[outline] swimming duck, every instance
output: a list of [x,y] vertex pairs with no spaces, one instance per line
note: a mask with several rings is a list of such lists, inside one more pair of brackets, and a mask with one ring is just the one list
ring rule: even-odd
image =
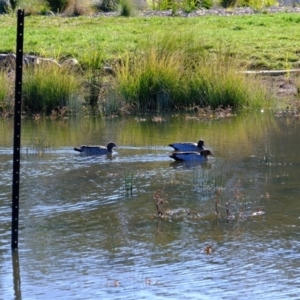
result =
[[74,150],[86,155],[101,155],[110,154],[113,152],[112,149],[118,146],[113,142],[109,142],[106,147],[104,146],[91,146],[83,145],[78,148],[75,147]]
[[199,153],[199,152],[190,151],[184,152],[174,152],[168,157],[172,158],[177,161],[203,161],[207,160],[209,155],[213,156],[213,155],[210,150],[204,150]]
[[251,216],[259,216],[265,214],[265,210],[263,207],[262,209],[258,209],[257,211],[251,213]]
[[177,151],[200,151],[198,152],[205,150],[204,140],[199,140],[198,143],[185,142],[181,143],[177,143],[169,144],[169,146],[174,148],[176,152]]

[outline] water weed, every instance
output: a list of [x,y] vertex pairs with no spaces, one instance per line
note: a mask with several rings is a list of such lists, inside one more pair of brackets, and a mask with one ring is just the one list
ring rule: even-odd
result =
[[46,151],[50,149],[50,146],[49,141],[48,141],[46,136],[44,135],[40,135],[42,136],[32,136],[27,147],[25,147],[26,154],[36,154],[40,156],[44,154]]

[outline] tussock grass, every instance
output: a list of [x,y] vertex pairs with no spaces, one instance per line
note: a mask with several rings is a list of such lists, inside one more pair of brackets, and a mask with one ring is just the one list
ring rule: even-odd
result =
[[26,16],[31,15],[37,15],[41,14],[43,15],[47,14],[50,10],[50,7],[47,1],[45,0],[20,0],[19,3],[18,7],[22,9],[24,9],[25,13]]
[[[82,92],[81,87],[81,78],[69,72],[69,69],[61,68],[55,65],[49,64],[43,65],[25,69],[23,84],[23,106],[25,111],[32,114],[41,113],[49,114],[54,110],[58,110],[68,105],[70,101],[74,102],[74,95],[78,95]],[[71,104],[74,108],[74,103]]]
[[156,45],[149,45],[144,47],[144,51],[137,53],[134,57],[127,55],[121,64],[117,71],[117,80],[116,87],[122,99],[133,107],[139,111],[157,111],[178,109],[190,106],[209,107],[216,108],[220,106],[226,107],[230,106],[234,108],[248,107],[253,108],[259,108],[266,104],[267,95],[263,88],[254,81],[239,72],[240,68],[236,60],[225,53],[221,53],[217,55],[211,55],[207,53],[195,50],[196,45],[191,44],[193,39],[189,39],[189,45],[183,46],[181,40],[172,39],[171,43],[164,39]]
[[6,115],[12,113],[13,107],[12,99],[13,89],[13,85],[12,80],[10,80],[6,72],[0,72],[0,114],[2,115]]
[[132,1],[133,0],[121,0],[119,6],[120,13],[119,11],[120,16],[126,17],[130,17],[134,15],[134,5]]
[[101,91],[101,87],[103,83],[104,78],[103,74],[104,56],[103,51],[99,50],[88,49],[85,54],[82,60],[82,65],[84,77],[86,91],[85,98],[87,104],[93,109],[97,107]]
[[157,49],[153,48],[148,50],[148,52],[144,54],[140,54],[138,57],[132,58],[128,56],[122,61],[121,65],[117,70],[117,82],[116,87],[125,101],[133,106],[140,111],[154,110],[159,107],[163,110],[170,107],[169,102],[176,91],[177,85],[182,74],[180,69],[181,65],[179,61],[180,54],[166,52],[162,53]]
[[239,3],[239,4],[253,8],[258,10],[262,9],[266,7],[274,6],[278,6],[279,4],[277,0],[240,0]]
[[81,16],[82,15],[89,15],[93,12],[93,8],[90,1],[88,0],[68,0],[68,1],[65,8],[63,9],[63,13],[67,15]]
[[[216,57],[204,57],[198,62],[195,65],[189,73],[190,75],[184,77],[184,83],[185,89],[183,97],[189,106],[196,105],[202,107],[208,107],[216,108],[220,106],[225,107],[229,106],[235,108],[259,108],[266,105],[267,93],[261,85],[255,80],[240,73],[241,68],[238,65],[236,61],[221,54]],[[179,103],[182,105],[185,103]]]
[[48,3],[53,12],[56,13],[61,12],[67,7],[69,0],[46,0]]

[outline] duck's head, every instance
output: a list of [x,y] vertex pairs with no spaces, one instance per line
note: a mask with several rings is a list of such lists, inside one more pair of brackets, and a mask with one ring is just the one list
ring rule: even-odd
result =
[[198,147],[200,148],[205,146],[204,143],[204,141],[203,140],[199,140],[197,146]]
[[117,145],[113,142],[109,142],[107,145],[107,147],[108,151],[112,151],[112,148],[116,147],[117,149]]
[[205,157],[210,156],[208,155],[212,156],[213,156],[213,155],[210,150],[204,150],[200,152],[201,155]]

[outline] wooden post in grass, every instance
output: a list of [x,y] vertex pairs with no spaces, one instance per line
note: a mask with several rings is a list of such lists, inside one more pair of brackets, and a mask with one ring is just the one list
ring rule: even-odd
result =
[[16,54],[15,77],[15,97],[14,118],[13,159],[13,171],[12,194],[12,226],[11,245],[12,249],[18,249],[18,235],[19,213],[19,196],[20,160],[21,138],[21,112],[22,90],[23,47],[24,29],[24,10],[18,9],[17,22]]

